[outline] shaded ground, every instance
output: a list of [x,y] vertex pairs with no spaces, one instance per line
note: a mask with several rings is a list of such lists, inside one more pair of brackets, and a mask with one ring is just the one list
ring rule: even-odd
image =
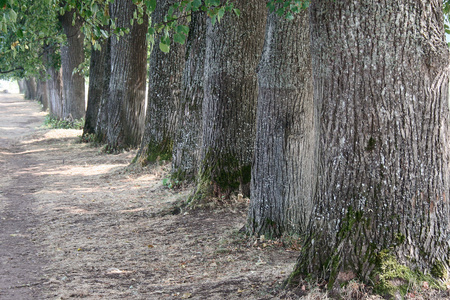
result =
[[188,190],[170,190],[162,184],[166,173],[164,166],[152,169],[138,169],[128,166],[135,152],[112,155],[103,154],[98,149],[78,142],[81,132],[74,130],[50,130],[41,128],[44,117],[37,104],[22,100],[22,96],[1,94],[0,99],[0,163],[2,174],[0,181],[0,269],[0,299],[64,299],[75,298],[98,299],[277,299],[274,289],[291,271],[298,252],[265,241],[243,240],[238,231],[245,223],[247,203],[238,203],[211,210],[193,211],[176,215],[169,214],[171,203],[188,195]]

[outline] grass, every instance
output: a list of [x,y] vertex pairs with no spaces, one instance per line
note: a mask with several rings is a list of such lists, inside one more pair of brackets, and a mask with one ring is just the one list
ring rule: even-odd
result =
[[44,126],[48,128],[55,129],[71,129],[82,130],[84,126],[84,119],[82,118],[77,120],[59,119],[49,114],[45,118],[44,122]]

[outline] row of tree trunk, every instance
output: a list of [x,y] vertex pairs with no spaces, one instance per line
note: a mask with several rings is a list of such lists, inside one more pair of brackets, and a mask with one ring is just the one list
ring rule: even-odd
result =
[[[297,15],[290,22],[274,13],[268,14],[265,3],[255,0],[239,1],[235,4],[242,12],[240,18],[228,13],[219,23],[213,24],[202,11],[192,14],[187,45],[173,45],[169,55],[155,49],[151,52],[147,112],[144,116],[147,45],[145,39],[148,23],[129,25],[135,7],[131,0],[117,0],[110,6],[110,14],[122,27],[130,29],[130,34],[119,39],[114,37],[104,43],[101,51],[92,52],[89,101],[84,134],[93,134],[106,143],[111,151],[140,146],[137,162],[143,163],[172,159],[172,179],[195,181],[197,197],[228,197],[235,192],[251,197],[247,228],[251,234],[275,237],[288,233],[304,235],[303,250],[290,282],[294,283],[307,273],[333,282],[350,274],[373,281],[381,253],[388,253],[400,263],[425,273],[448,268],[450,250],[448,241],[450,208],[447,196],[449,185],[448,113],[448,50],[444,41],[442,1],[408,0],[392,1],[348,0],[340,1],[312,0],[310,10]],[[159,1],[151,21],[159,22],[173,0]],[[58,87],[62,82],[55,79],[47,81],[47,86]],[[64,107],[53,107],[49,100],[49,108],[64,112]]]
[[[46,45],[43,50],[43,58],[44,62],[47,67],[46,72],[41,73],[39,78],[32,77],[19,82],[19,87],[24,94],[26,99],[35,99],[42,103],[44,111],[48,109],[51,116],[55,118],[71,120],[80,119],[85,117],[85,81],[84,76],[76,70],[84,61],[85,57],[84,52],[84,36],[81,30],[82,22],[79,16],[74,18],[74,11],[70,11],[59,17],[59,21],[67,38],[66,42],[60,47],[53,45]],[[55,52],[60,51],[60,56]]]

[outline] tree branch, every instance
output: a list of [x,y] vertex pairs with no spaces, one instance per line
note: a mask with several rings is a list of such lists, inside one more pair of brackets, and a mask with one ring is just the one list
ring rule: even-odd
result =
[[4,71],[0,70],[0,74],[5,74],[20,70],[24,70],[24,68],[22,67],[18,67],[7,71]]

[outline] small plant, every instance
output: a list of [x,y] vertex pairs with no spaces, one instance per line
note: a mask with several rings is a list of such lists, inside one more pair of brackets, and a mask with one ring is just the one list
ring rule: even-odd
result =
[[77,120],[63,119],[59,119],[50,114],[48,115],[47,115],[44,121],[44,126],[48,128],[55,129],[75,129],[79,130],[83,129],[84,125],[84,119],[82,118]]
[[181,182],[175,179],[168,178],[164,178],[162,184],[170,189],[172,189],[180,186]]

